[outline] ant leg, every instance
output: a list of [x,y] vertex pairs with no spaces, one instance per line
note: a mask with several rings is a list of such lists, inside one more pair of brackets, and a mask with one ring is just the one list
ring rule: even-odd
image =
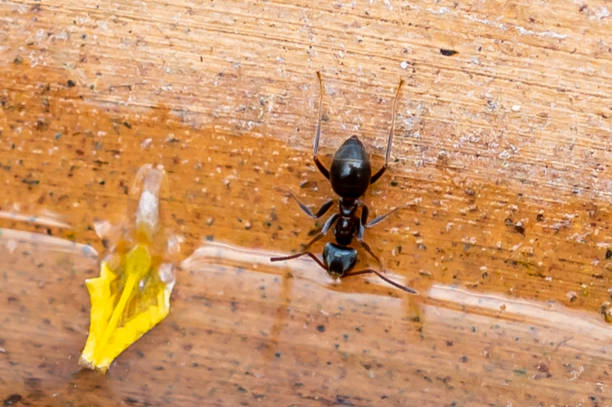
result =
[[352,272],[344,274],[343,278],[356,275],[374,273],[379,277],[386,282],[398,288],[411,294],[418,294],[418,292],[412,288],[400,284],[386,277],[381,273],[373,269],[366,269],[360,271]]
[[[269,260],[274,261],[279,261],[292,259],[300,256],[306,253],[306,251],[311,245],[324,236],[325,236],[333,224],[339,216],[339,214],[335,213],[328,219],[319,233],[305,245],[303,251],[297,254],[281,257],[274,257]],[[326,269],[326,267],[322,267]]]
[[367,222],[368,217],[369,213],[369,210],[366,205],[362,205],[362,210],[359,228],[358,233],[358,239],[363,238],[363,235],[365,228],[370,228],[383,221],[387,217],[397,211],[400,207],[395,208],[385,214],[376,217],[369,222]]
[[313,145],[313,159],[317,167],[322,174],[328,179],[330,178],[329,170],[322,164],[318,158],[318,150],[320,134],[321,125],[322,109],[323,87],[322,82],[321,75],[319,71],[316,72],[319,84],[320,90],[320,95],[318,109],[318,117],[314,140]]
[[381,260],[376,254],[375,255],[367,243],[363,241],[364,230],[366,226],[364,225],[367,220],[368,212],[367,206],[363,205],[362,210],[362,215],[360,220],[356,238],[357,240],[362,246],[377,262],[382,271],[383,267]]
[[[360,219],[359,228],[357,234],[357,240],[362,246],[377,262],[381,270],[384,269],[380,259],[371,249],[367,243],[363,241],[363,235],[366,227],[370,227],[380,222],[386,217],[397,210],[398,208],[394,209],[388,213],[374,218],[371,222],[367,223],[367,220],[369,211],[366,205],[362,205],[362,215]],[[381,273],[373,269],[367,269],[359,271],[346,273],[343,277],[353,276],[362,274],[373,273],[375,274],[388,283],[411,294],[417,294],[417,291],[411,288],[395,282],[386,277]]]
[[333,204],[333,199],[328,200],[318,209],[316,213],[313,213],[305,204],[301,202],[293,192],[288,190],[287,191],[290,195],[298,204],[303,211],[310,217],[314,219],[318,219],[326,213]]
[[360,242],[362,240],[367,222],[369,211],[368,207],[364,204],[363,206],[362,204],[362,209],[361,216],[357,233],[357,238]]
[[366,251],[375,259],[379,266],[382,271],[383,267],[382,263],[380,259],[371,249],[368,244],[363,241],[358,239],[359,242]]
[[382,263],[378,256],[371,250],[368,244],[363,241],[363,237],[366,225],[368,215],[369,211],[366,205],[362,205],[362,215],[360,219],[359,226],[357,233],[356,239],[362,246],[378,263],[380,268],[383,269]]
[[293,259],[306,255],[310,256],[316,263],[324,269],[327,270],[327,269],[321,260],[317,258],[317,256],[312,253],[307,251],[304,251],[299,253],[287,256],[279,257],[272,257],[270,260],[271,262],[282,261]]
[[305,245],[303,251],[306,251],[311,245],[324,236],[325,236],[333,224],[338,218],[340,216],[339,213],[334,213],[336,214],[331,215],[325,223],[319,233]]
[[[366,219],[363,219],[363,223],[365,228],[369,228],[372,227],[381,222],[387,217],[395,212],[399,209],[401,208],[397,207],[384,214],[376,217],[370,221],[371,222],[366,223]],[[363,212],[362,210],[362,214],[363,216]]]
[[371,177],[370,184],[375,183],[384,173],[387,167],[389,162],[391,149],[394,130],[395,123],[397,102],[399,97],[400,90],[404,82],[403,80],[400,80],[396,93],[392,109],[392,114],[391,127],[389,133],[388,141],[385,159],[385,162],[382,168]]
[[333,199],[330,199],[324,203],[315,214],[314,218],[316,219],[324,215],[329,209],[332,205],[333,203]]
[[[367,206],[363,205],[362,210],[362,217],[361,217],[356,239],[367,252],[375,259],[379,266],[382,271],[384,269],[382,263],[380,259],[371,249],[367,243],[363,241],[363,237],[364,231],[367,226],[366,221],[367,221],[368,211]],[[374,219],[375,221],[378,217]]]

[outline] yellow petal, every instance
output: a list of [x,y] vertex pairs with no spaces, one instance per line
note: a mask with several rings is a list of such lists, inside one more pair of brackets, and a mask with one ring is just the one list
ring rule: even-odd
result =
[[91,302],[90,329],[88,338],[80,360],[81,364],[105,372],[116,357],[124,350],[164,318],[169,313],[169,299],[173,284],[163,282],[160,278],[157,266],[152,266],[152,259],[147,246],[139,244],[120,258],[119,265],[116,270],[111,269],[107,262],[102,262],[100,277],[86,280]]

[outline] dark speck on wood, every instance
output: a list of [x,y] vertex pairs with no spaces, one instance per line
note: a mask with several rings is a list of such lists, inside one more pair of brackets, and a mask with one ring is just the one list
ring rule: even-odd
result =
[[30,185],[36,185],[40,183],[41,182],[37,179],[26,178],[22,179],[22,183]]
[[445,56],[453,56],[457,54],[458,54],[458,52],[454,50],[441,48],[440,51],[441,54]]
[[22,396],[19,394],[13,394],[4,400],[4,406],[9,406],[16,405],[17,403],[22,401]]

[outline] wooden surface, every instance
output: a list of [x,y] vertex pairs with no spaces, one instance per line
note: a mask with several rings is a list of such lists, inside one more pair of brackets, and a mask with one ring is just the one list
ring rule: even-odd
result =
[[[611,234],[612,170],[612,52],[609,2],[372,2],[297,3],[269,2],[53,2],[0,2],[0,256],[0,399],[7,405],[433,405],[612,405],[612,238]],[[79,369],[77,360],[87,335],[89,304],[83,279],[95,275],[105,246],[94,225],[126,222],[134,201],[127,192],[139,167],[145,163],[162,164],[168,173],[168,191],[161,204],[165,226],[183,239],[171,316],[118,358],[107,376]],[[399,205],[406,208],[366,233],[366,240],[382,258],[390,276],[419,290],[413,298],[367,276],[334,283],[314,263],[304,260],[271,266],[268,256],[298,249],[316,226],[276,187],[290,188],[309,204],[319,205],[333,193],[310,159],[317,97],[316,70],[322,70],[325,86],[322,149],[325,162],[345,138],[356,133],[372,152],[375,169],[382,163],[393,94],[400,77],[407,81],[400,100],[390,169],[363,199],[377,215]],[[458,52],[447,57],[440,49]],[[361,253],[362,266],[371,262]]]

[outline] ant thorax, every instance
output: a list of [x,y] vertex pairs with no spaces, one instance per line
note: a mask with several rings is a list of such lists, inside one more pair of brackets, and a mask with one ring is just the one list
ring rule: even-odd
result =
[[334,235],[336,240],[338,244],[344,246],[348,246],[351,242],[355,233],[356,228],[357,224],[357,218],[349,216],[347,217],[341,216],[336,223],[334,230]]
[[355,214],[359,205],[359,201],[352,198],[341,198],[339,201],[339,217],[334,227],[334,236],[338,244],[341,245],[346,246],[350,244],[358,229],[358,220]]

